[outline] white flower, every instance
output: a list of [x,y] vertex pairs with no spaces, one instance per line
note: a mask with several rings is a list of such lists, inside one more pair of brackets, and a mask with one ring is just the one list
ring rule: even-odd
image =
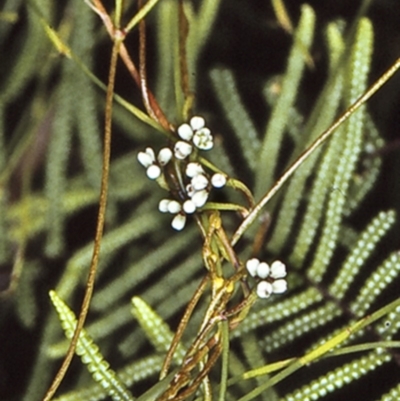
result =
[[167,208],[168,212],[172,214],[176,214],[180,212],[182,210],[182,206],[181,205],[178,201],[174,200],[171,200],[168,204]]
[[172,156],[172,152],[169,148],[165,148],[161,149],[158,155],[156,161],[154,150],[149,147],[143,152],[139,152],[137,157],[140,164],[142,164],[146,169],[146,173],[149,178],[153,180],[159,178],[162,170],[160,166],[164,166],[171,160]]
[[194,202],[190,199],[188,200],[186,200],[183,204],[183,209],[185,213],[190,214],[194,213],[196,210],[196,206]]
[[270,283],[266,281],[260,281],[257,285],[256,292],[259,298],[268,298],[273,292],[273,285]]
[[178,127],[177,131],[180,138],[186,141],[190,141],[192,139],[193,135],[193,130],[191,126],[189,124],[185,123]]
[[270,275],[275,279],[281,278],[285,277],[287,273],[286,271],[286,267],[281,261],[277,260],[278,261],[274,261],[271,265],[271,271]]
[[178,141],[175,145],[174,150],[174,154],[177,159],[182,160],[184,159],[192,153],[193,146],[188,143],[183,141]]
[[204,190],[197,191],[195,192],[191,198],[191,199],[197,208],[204,206],[207,201],[208,197],[209,194],[207,190],[203,189]]
[[277,293],[279,294],[285,292],[287,289],[287,281],[283,279],[280,279],[276,280],[272,283],[273,293]]
[[170,201],[169,199],[162,199],[159,203],[159,211],[163,213],[167,213],[168,211],[168,205]]
[[219,173],[215,173],[211,178],[211,182],[212,186],[216,188],[220,188],[224,187],[227,181],[225,175]]
[[146,168],[147,168],[152,165],[156,161],[154,151],[152,148],[148,147],[149,148],[146,148],[145,152],[139,152],[137,157],[140,164],[141,164]]
[[199,191],[204,189],[207,188],[207,187],[209,183],[208,179],[205,175],[201,174],[197,174],[199,175],[194,176],[191,181],[191,185],[194,190],[195,191]]
[[204,174],[204,170],[200,163],[194,162],[190,162],[192,163],[188,163],[186,167],[186,176],[190,178],[192,178],[200,174]]
[[159,153],[157,158],[160,165],[163,166],[165,165],[171,160],[172,156],[172,152],[170,148],[166,147],[162,149],[161,149]]
[[151,165],[147,168],[146,173],[149,179],[154,180],[160,177],[161,173],[161,169],[158,165],[154,164],[152,165]]
[[190,125],[193,130],[198,130],[204,127],[205,127],[205,121],[203,117],[199,116],[193,116],[190,121]]
[[263,279],[267,278],[270,274],[270,268],[268,264],[264,262],[260,262],[258,266],[257,267],[257,276],[262,279]]
[[259,259],[253,258],[246,262],[246,267],[248,271],[252,277],[255,277],[257,273],[257,268],[260,263]]
[[193,138],[193,142],[197,148],[204,150],[210,150],[213,146],[213,138],[211,134],[211,131],[207,128],[205,127],[196,131],[194,134]]
[[184,214],[177,214],[173,219],[171,223],[172,228],[173,228],[178,231],[180,231],[185,227],[186,221],[186,215]]

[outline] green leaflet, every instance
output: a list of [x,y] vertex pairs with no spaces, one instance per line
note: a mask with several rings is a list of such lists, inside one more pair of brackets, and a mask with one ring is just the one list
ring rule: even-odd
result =
[[[80,356],[83,363],[87,365],[89,371],[95,381],[99,382],[107,394],[115,401],[133,401],[134,399],[130,392],[120,380],[114,371],[110,367],[101,354],[98,347],[86,331],[82,330],[79,337],[76,352]],[[76,325],[76,318],[74,314],[62,300],[60,299],[55,291],[50,291],[50,297],[56,309],[67,338],[71,339],[73,335]]]
[[313,10],[305,4],[302,8],[302,15],[294,37],[294,45],[288,58],[288,62],[285,77],[282,83],[282,88],[280,96],[273,110],[265,131],[263,142],[259,153],[256,173],[255,177],[256,183],[254,192],[257,200],[273,184],[273,179],[276,173],[276,168],[281,141],[288,119],[288,113],[295,98],[305,64],[304,51],[307,51],[312,41],[315,17]]
[[[131,299],[133,307],[132,312],[153,345],[158,352],[167,352],[173,338],[173,333],[164,321],[156,312],[139,297],[135,297]],[[185,354],[185,351],[182,345],[178,345],[176,352],[176,357],[179,362]]]

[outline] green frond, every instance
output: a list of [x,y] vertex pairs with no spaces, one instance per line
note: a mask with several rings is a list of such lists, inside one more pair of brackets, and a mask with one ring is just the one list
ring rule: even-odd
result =
[[335,391],[345,386],[369,373],[390,360],[390,356],[386,353],[372,352],[367,355],[342,366],[315,380],[281,399],[283,401],[311,401],[318,400]]
[[[112,370],[101,354],[97,345],[84,329],[79,336],[76,352],[81,358],[82,362],[87,365],[88,369],[94,380],[100,384],[106,392],[113,400],[118,401],[122,400],[131,401],[134,399],[125,385],[118,377],[116,373]],[[58,296],[55,291],[50,291],[50,297],[59,315],[61,323],[66,334],[67,338],[71,339],[73,335],[76,325],[76,317],[64,302]]]
[[243,151],[243,155],[249,167],[254,171],[256,167],[257,163],[256,159],[259,152],[260,144],[257,131],[241,100],[235,81],[233,74],[229,70],[223,69],[213,69],[210,74],[211,79],[214,89],[225,114],[235,135],[238,140]]
[[282,299],[278,302],[256,311],[251,311],[246,319],[237,330],[233,334],[234,337],[241,336],[246,333],[250,332],[259,327],[279,321],[280,321],[301,311],[305,310],[312,305],[321,301],[322,300],[322,296],[316,288],[311,287],[306,290],[287,299]]
[[62,82],[60,86],[56,102],[55,111],[55,120],[49,146],[49,151],[47,159],[46,178],[46,183],[45,190],[48,201],[47,218],[47,224],[49,228],[49,232],[47,239],[46,253],[50,256],[54,256],[60,253],[63,247],[64,241],[63,236],[65,220],[65,215],[61,213],[62,207],[62,201],[67,191],[68,180],[67,177],[67,165],[73,132],[74,128],[73,123],[73,106],[76,95],[75,88],[70,86],[70,81],[74,76],[76,72],[76,67],[67,59],[65,59],[62,74]]
[[343,264],[333,283],[329,288],[329,291],[332,296],[338,299],[342,299],[355,276],[360,270],[365,263],[366,260],[375,248],[378,241],[385,235],[387,231],[395,222],[395,214],[392,210],[388,212],[380,212],[378,216],[374,218],[361,235],[357,243]]
[[[134,240],[154,230],[158,223],[159,216],[142,208],[142,214],[137,216],[131,220],[108,233],[103,237],[101,252],[109,256],[121,247]],[[92,244],[90,243],[74,254],[69,261],[66,267],[66,273],[60,282],[57,287],[57,292],[66,299],[83,277],[86,268],[89,266],[92,255]],[[149,205],[145,205],[147,210]]]
[[[303,195],[306,190],[307,178],[317,169],[317,175],[314,181],[302,226],[290,261],[296,266],[300,266],[312,241],[315,230],[319,222],[322,211],[327,190],[327,183],[331,183],[328,175],[331,170],[330,162],[333,150],[327,151],[322,162],[318,164],[318,169],[316,165],[320,157],[321,150],[318,150],[300,167],[291,180],[286,191],[278,216],[277,227],[268,246],[273,252],[279,252],[289,237],[300,203],[305,200]],[[343,79],[339,63],[343,50],[343,40],[340,36],[335,25],[331,24],[327,32],[329,48],[330,65],[335,66],[332,70],[323,89],[312,114],[307,122],[297,147],[304,146],[305,140],[304,136],[314,139],[332,122],[337,110],[342,95]],[[337,134],[329,144],[329,148],[339,150],[337,146]]]
[[350,310],[357,316],[361,317],[367,312],[370,306],[381,292],[397,278],[400,272],[400,257],[399,253],[392,253],[370,276],[365,282],[354,302],[351,303]]
[[[132,312],[153,345],[158,352],[167,352],[171,343],[173,338],[173,334],[168,325],[145,301],[138,297],[132,297],[132,303],[133,307]],[[178,345],[176,352],[176,357],[179,362],[185,354],[185,351],[182,345]]]
[[400,384],[393,388],[387,393],[382,396],[379,400],[380,401],[392,401],[396,400],[400,398]]
[[337,305],[332,302],[327,302],[327,303],[315,309],[305,312],[299,316],[291,318],[292,320],[284,324],[274,331],[268,334],[261,342],[260,346],[268,352],[274,351],[292,342],[305,334],[325,325],[341,314],[341,310],[337,308]]
[[315,16],[313,11],[308,5],[303,5],[301,18],[297,29],[294,36],[294,44],[288,59],[287,69],[282,84],[281,94],[272,112],[266,128],[262,145],[259,153],[255,178],[256,182],[255,189],[255,196],[257,200],[271,185],[276,172],[276,167],[283,134],[288,121],[288,113],[294,101],[306,61],[304,55],[304,51],[308,51],[313,35]]
[[[363,110],[359,110],[344,124],[343,131],[343,140],[342,147],[343,151],[338,162],[332,190],[329,197],[326,214],[326,218],[320,242],[311,266],[306,274],[315,282],[320,282],[335,249],[335,243],[337,239],[350,180],[356,164],[361,148],[361,144],[363,132],[363,125],[364,119]],[[348,93],[346,97],[348,104],[354,102],[357,98],[366,88],[367,82],[368,68],[370,61],[372,46],[372,31],[370,23],[363,19],[360,23],[354,45],[351,53],[352,57],[349,62],[349,68],[347,74],[346,87]]]
[[126,270],[126,272],[120,275],[106,287],[100,290],[94,295],[92,305],[93,308],[100,311],[108,308],[120,298],[138,286],[151,275],[156,273],[163,275],[163,281],[154,283],[155,292],[154,296],[149,295],[153,303],[159,301],[157,294],[162,294],[162,287],[165,287],[165,283],[180,286],[183,280],[187,280],[187,274],[193,274],[193,267],[187,266],[185,270],[182,269],[185,273],[182,280],[182,274],[178,276],[174,270],[168,273],[161,271],[172,258],[178,253],[187,248],[197,235],[195,230],[191,229],[187,231],[184,240],[178,236],[174,236],[148,254],[138,260]]

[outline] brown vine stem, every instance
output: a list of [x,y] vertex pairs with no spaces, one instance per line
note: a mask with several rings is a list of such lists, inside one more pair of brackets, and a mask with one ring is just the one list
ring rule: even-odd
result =
[[106,98],[104,140],[103,161],[98,214],[93,252],[83,301],[75,330],[65,358],[61,366],[45,396],[42,401],[49,401],[55,393],[62,381],[68,369],[73,357],[78,342],[79,336],[83,328],[88,312],[93,292],[98,263],[100,254],[101,242],[103,234],[108,191],[108,182],[110,162],[112,121],[112,111],[115,81],[116,69],[119,51],[120,46],[124,37],[123,33],[118,31],[115,33],[114,44],[112,50],[108,81]]
[[301,165],[316,149],[328,140],[339,126],[343,123],[367,101],[393,76],[400,67],[400,58],[398,58],[387,71],[383,73],[377,81],[362,95],[325,131],[314,141],[282,175],[275,183],[272,187],[253,208],[248,215],[242,222],[234,234],[231,241],[233,247],[237,243],[243,234],[255,220],[260,213],[262,209]]

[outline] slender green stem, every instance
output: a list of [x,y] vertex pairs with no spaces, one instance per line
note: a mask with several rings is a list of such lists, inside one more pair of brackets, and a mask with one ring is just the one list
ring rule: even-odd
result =
[[272,187],[255,206],[243,221],[234,234],[232,240],[232,245],[235,245],[261,212],[262,208],[267,204],[283,185],[293,174],[311,155],[316,149],[328,140],[339,126],[344,122],[380,89],[396,72],[400,67],[400,57],[395,62],[372,86],[349,107],[337,120],[312,143],[287,170],[283,174],[275,183]]

